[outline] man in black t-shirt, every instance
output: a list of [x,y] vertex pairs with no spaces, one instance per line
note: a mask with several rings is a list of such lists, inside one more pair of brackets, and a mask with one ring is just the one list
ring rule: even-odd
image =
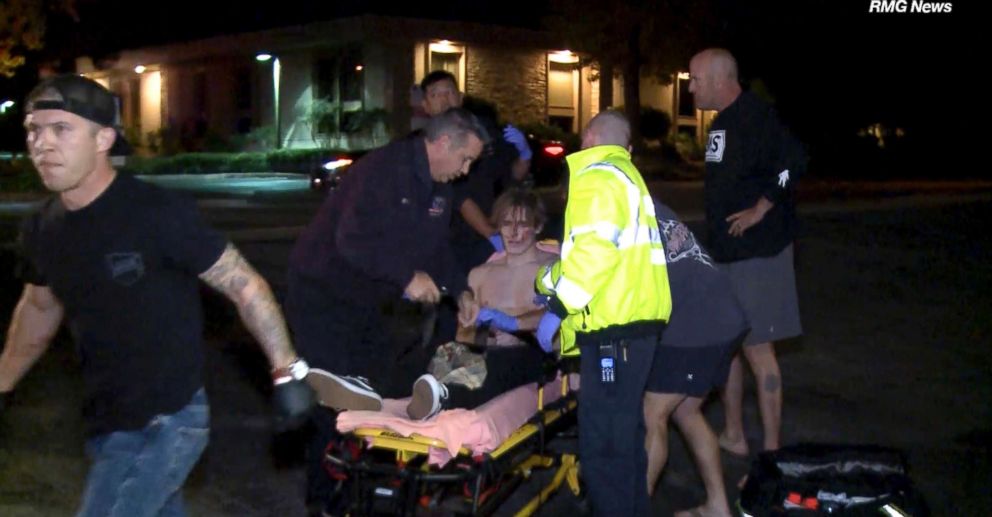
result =
[[[806,167],[805,149],[781,123],[770,106],[750,92],[743,92],[738,81],[736,60],[725,49],[707,49],[695,55],[690,62],[690,89],[697,109],[718,111],[709,131],[706,150],[705,201],[709,250],[722,269],[727,272],[753,328],[743,342],[743,354],[754,373],[762,421],[764,450],[776,450],[780,444],[782,391],[780,371],[772,343],[802,334],[799,314],[793,260],[793,243],[797,227],[794,203],[794,184]],[[749,452],[742,424],[742,368],[740,357],[735,357],[723,396],[727,424],[720,436],[720,446],[734,454],[744,456]]]
[[201,279],[235,302],[245,325],[259,341],[273,368],[274,394],[281,425],[302,421],[314,402],[313,393],[304,381],[308,368],[291,346],[283,317],[266,282],[222,235],[202,223],[191,200],[115,172],[108,156],[128,153],[129,147],[120,133],[118,99],[98,83],[76,75],[61,75],[43,81],[27,96],[25,124],[28,150],[45,188],[56,194],[23,223],[21,235],[23,293],[14,313],[0,360],[0,394],[7,395],[45,351],[64,319],[80,352],[85,391],[83,412],[92,464],[78,516],[142,516],[183,514],[181,486],[207,444],[209,409],[203,386],[202,319],[197,279]]

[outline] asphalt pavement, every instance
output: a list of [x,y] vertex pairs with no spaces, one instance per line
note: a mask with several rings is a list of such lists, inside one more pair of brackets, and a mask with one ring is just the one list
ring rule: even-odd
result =
[[[886,188],[825,185],[802,192],[803,231],[796,245],[796,268],[805,335],[778,346],[784,383],[783,442],[873,443],[898,447],[908,452],[913,477],[937,515],[989,515],[992,501],[988,483],[992,476],[992,300],[987,293],[992,283],[992,239],[984,225],[992,216],[992,195],[987,185],[890,185]],[[208,387],[213,409],[211,444],[186,489],[191,516],[301,516],[302,464],[297,435],[273,436],[269,417],[268,374],[263,357],[237,320],[233,307],[207,293]],[[0,515],[69,515],[77,503],[85,471],[78,414],[78,367],[72,347],[63,337],[23,382],[14,405],[0,417]],[[242,203],[225,196],[199,196],[207,218],[223,228],[280,292],[285,260],[294,235],[312,214],[321,197],[303,193],[289,205],[256,194]],[[701,483],[676,432],[672,452],[653,505],[657,516],[701,502]],[[653,184],[654,193],[692,222],[701,220],[699,182]],[[753,451],[760,445],[760,426],[751,383],[746,384],[745,431]],[[729,498],[736,498],[735,483],[746,470],[749,462],[723,455]],[[573,496],[562,493],[550,502],[541,515],[568,515],[580,508]],[[717,428],[722,415],[719,402],[705,407],[710,422]],[[3,283],[2,311],[10,313],[13,283]],[[520,493],[535,488],[525,483]]]

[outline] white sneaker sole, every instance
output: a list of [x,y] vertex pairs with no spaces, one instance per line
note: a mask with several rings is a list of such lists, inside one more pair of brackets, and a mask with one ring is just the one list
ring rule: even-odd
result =
[[315,368],[311,368],[306,380],[316,393],[318,401],[321,405],[340,411],[347,410],[359,410],[380,411],[382,407],[382,398],[373,391],[362,388],[326,371]]
[[435,393],[439,393],[440,389],[437,382],[432,376],[424,375],[417,379],[414,384],[411,400],[407,407],[407,413],[410,418],[416,420],[423,420],[429,418],[439,412],[440,406],[440,401],[435,399]]

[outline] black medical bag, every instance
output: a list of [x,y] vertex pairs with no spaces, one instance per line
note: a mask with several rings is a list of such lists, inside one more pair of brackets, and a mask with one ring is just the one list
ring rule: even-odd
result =
[[803,443],[760,454],[753,462],[738,503],[738,509],[742,516],[764,517],[769,516],[816,516],[820,515],[914,517],[929,516],[929,511],[923,497],[915,488],[909,476],[905,454],[895,449],[871,445],[843,445]]

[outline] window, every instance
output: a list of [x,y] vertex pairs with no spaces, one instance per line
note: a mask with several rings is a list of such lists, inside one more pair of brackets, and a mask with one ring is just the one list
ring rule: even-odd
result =
[[579,96],[579,84],[578,57],[567,51],[548,53],[548,90],[547,97],[548,101],[547,110],[549,124],[559,127],[567,132],[575,131],[577,97]]
[[466,50],[463,45],[456,44],[446,40],[437,42],[429,43],[427,57],[428,57],[427,72],[442,70],[451,73],[456,79],[459,87],[462,91],[466,91],[465,78],[465,62]]
[[314,98],[311,107],[310,117],[317,133],[330,134],[355,131],[364,109],[364,68],[361,50],[357,48],[339,49],[337,54],[318,59],[315,64],[314,74]]
[[245,67],[237,69],[235,76],[235,87],[234,96],[235,108],[237,113],[236,130],[239,134],[245,134],[250,132],[253,124],[252,115],[252,104],[253,92],[252,69]]
[[460,53],[442,53],[432,51],[430,58],[430,71],[441,70],[449,72],[457,78],[459,75],[459,65],[462,54]]
[[681,77],[684,74],[679,74],[678,83],[678,116],[691,117],[695,117],[695,109],[692,95],[689,91],[689,79]]

